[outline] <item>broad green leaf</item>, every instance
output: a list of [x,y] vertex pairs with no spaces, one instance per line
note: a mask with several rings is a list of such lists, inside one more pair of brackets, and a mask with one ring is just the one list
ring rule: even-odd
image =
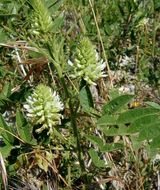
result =
[[11,151],[14,147],[8,144],[8,145],[3,146],[5,147],[0,147],[0,152],[1,152],[4,159],[8,157],[9,156]]
[[138,136],[139,134],[134,135],[136,134],[130,136],[130,137],[132,144],[133,149],[136,151],[138,151],[142,146],[142,142],[138,140]]
[[107,114],[112,114],[120,110],[120,109],[125,107],[134,97],[133,95],[122,95],[110,101],[105,105],[103,107],[103,112]]
[[135,133],[139,132],[143,127],[143,130],[147,130],[149,126],[158,125],[156,124],[160,123],[160,116],[156,114],[151,114],[153,115],[147,115],[143,117],[141,117],[136,120],[129,126],[127,131],[130,133]]
[[119,127],[118,134],[122,136],[129,135],[128,131],[128,127],[125,125],[119,125]]
[[0,113],[0,134],[3,138],[4,142],[7,144],[13,144],[14,140],[14,136],[11,134],[13,134],[13,130],[11,126],[8,126],[3,118],[3,117]]
[[160,150],[160,142],[159,141],[160,137],[158,136],[155,137],[155,139],[154,137],[150,143],[150,147],[154,149],[157,148],[159,148]]
[[[145,125],[141,128],[139,132],[139,137],[137,138],[141,141],[145,140],[149,140],[153,139],[157,137],[160,137],[160,120],[159,123],[154,123],[150,125]],[[159,143],[159,147],[160,149],[160,145]]]
[[137,119],[145,116],[148,115],[152,114],[157,113],[160,111],[154,108],[135,108],[137,109],[132,109],[122,113],[121,115],[120,113],[119,119],[118,117],[117,123],[123,124],[130,123]]
[[16,124],[18,127],[22,127],[27,124],[27,123],[21,112],[18,110],[17,109],[16,116]]
[[113,144],[109,143],[111,144],[108,143],[108,144],[101,146],[100,151],[103,152],[109,152],[122,149],[124,147],[122,143],[111,143]]
[[37,145],[37,142],[32,135],[32,126],[29,124],[27,124],[22,127],[18,127],[17,125],[17,130],[20,138],[25,142],[29,144],[35,146],[33,145]]
[[22,114],[19,110],[17,110],[16,115],[16,125],[18,134],[21,139],[25,142],[32,145],[36,145],[37,144],[35,139],[33,138],[32,133],[32,126],[26,122],[26,121]]
[[117,115],[110,115],[106,114],[102,116],[102,117],[98,119],[97,124],[101,126],[103,126],[106,125],[104,126],[109,125],[117,125],[117,121],[118,117]]
[[83,106],[82,108],[84,112],[93,117],[100,117],[101,115],[101,113],[95,109],[91,107],[85,107]]
[[109,91],[109,96],[111,100],[112,100],[120,96],[119,91],[117,88],[114,88]]
[[115,136],[119,135],[120,136],[129,135],[129,132],[127,130],[128,128],[127,127],[122,125],[121,127],[121,125],[118,127],[111,127],[103,128],[105,127],[101,128],[103,127],[98,128],[107,136]]
[[109,127],[105,128],[100,128],[101,131],[107,136],[117,136],[118,134],[119,128],[112,127]]
[[99,145],[97,146],[100,147],[104,145],[102,144],[104,144],[102,139],[100,137],[92,135],[85,135],[85,136],[91,143]]
[[148,154],[148,157],[154,160],[156,155],[159,154],[160,154],[160,149],[151,147],[150,148],[146,147],[149,149],[146,150]]
[[154,102],[144,102],[146,103],[150,106],[156,109],[160,110],[160,105]]
[[99,168],[104,167],[105,167],[105,161],[104,160],[100,160],[100,159],[97,153],[94,149],[90,149],[89,152],[89,154],[91,158],[94,165]]
[[[139,135],[138,140],[142,141],[145,140],[151,140],[155,139],[155,138],[160,136],[160,115],[154,114],[156,115],[152,115],[146,116],[142,119],[140,119],[137,121],[135,121],[134,125],[137,126],[139,125]],[[133,124],[132,126],[134,127]]]
[[84,86],[80,91],[79,96],[80,102],[80,106],[81,104],[82,108],[86,109],[92,107],[93,109],[93,101],[92,96],[90,90],[88,86]]

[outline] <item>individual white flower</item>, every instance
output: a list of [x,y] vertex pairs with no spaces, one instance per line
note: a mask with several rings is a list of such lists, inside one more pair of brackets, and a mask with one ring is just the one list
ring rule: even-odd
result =
[[36,130],[37,133],[41,133],[45,128],[49,129],[49,132],[47,133],[51,134],[53,131],[53,126],[55,126],[58,124],[60,124],[62,116],[59,112],[62,110],[63,110],[63,105],[57,93],[52,91],[52,89],[46,85],[40,84],[35,89],[32,95],[27,98],[26,103],[24,106],[25,109],[27,113],[27,115],[33,123],[34,124],[42,124],[42,127]]
[[90,85],[96,85],[95,81],[100,78],[106,76],[105,72],[103,71],[106,66],[105,62],[103,62],[102,58],[101,60],[95,48],[88,38],[85,38],[81,40],[79,45],[76,50],[74,62],[72,63],[69,59],[68,63],[72,68],[73,66],[73,74],[71,74],[71,77],[76,78],[82,78]]

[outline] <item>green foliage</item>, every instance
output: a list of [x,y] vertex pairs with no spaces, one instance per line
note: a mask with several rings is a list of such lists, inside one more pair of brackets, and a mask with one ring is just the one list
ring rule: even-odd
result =
[[118,111],[120,110],[118,109],[124,108],[124,106],[128,104],[134,97],[133,95],[123,95],[121,96],[116,98],[105,105],[103,107],[103,112],[107,114],[113,114]]
[[23,143],[24,142],[31,145],[35,145],[37,144],[35,139],[33,138],[32,133],[32,126],[29,124],[27,122],[20,111],[18,109],[16,112],[16,125],[17,133],[19,136],[22,141],[23,139]]
[[[123,96],[119,96],[110,102],[105,105],[105,107],[112,108],[110,105],[114,102],[121,102],[121,108],[123,108],[121,112],[117,113],[112,113],[112,115],[108,115],[111,113],[109,111],[108,114],[104,113],[97,123],[99,125],[99,129],[103,131],[105,135],[110,136],[115,136],[119,135],[124,136],[124,135],[137,136],[137,139],[134,139],[134,141],[143,142],[143,141],[147,141],[148,143],[148,147],[151,143],[155,148],[159,149],[160,147],[156,142],[157,146],[153,145],[154,142],[153,139],[160,135],[159,133],[160,115],[160,111],[158,108],[157,110],[157,105],[153,107],[147,107],[139,108],[128,110],[125,109],[125,101],[122,101],[122,97],[125,97]],[[126,100],[128,104],[128,96],[126,96]]]
[[97,154],[97,153],[94,149],[90,149],[89,152],[90,158],[91,156],[92,161],[96,167],[101,168],[101,167],[105,167],[105,163],[104,160],[100,160]]
[[0,133],[3,138],[4,142],[7,144],[13,144],[14,140],[14,138],[12,134],[13,133],[13,129],[9,126],[8,126],[3,118],[3,117],[0,113]]

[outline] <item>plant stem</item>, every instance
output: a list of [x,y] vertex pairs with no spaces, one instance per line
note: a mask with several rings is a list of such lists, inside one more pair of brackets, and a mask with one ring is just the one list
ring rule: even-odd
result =
[[69,100],[69,107],[71,114],[71,124],[73,131],[75,139],[76,137],[76,142],[77,148],[78,158],[82,172],[85,172],[85,167],[82,157],[82,150],[80,144],[80,140],[79,136],[78,129],[76,121],[76,114],[78,114],[74,111],[71,99],[70,100],[70,96],[66,85],[65,82],[64,78],[62,76],[61,81],[62,85],[64,89],[64,91],[66,95],[66,96]]
[[[56,55],[56,54],[54,55],[51,48],[50,47],[49,43],[47,44],[48,46],[49,54],[50,54],[52,61],[57,71],[58,75],[59,78],[61,83],[64,90],[65,95],[66,97],[69,101],[69,108],[71,116],[70,115],[71,121],[71,126],[73,130],[74,137],[76,140],[76,149],[80,166],[81,170],[81,171],[84,175],[85,172],[85,167],[83,159],[83,154],[82,149],[80,145],[80,136],[78,130],[76,119],[77,113],[77,109],[74,109],[73,103],[72,102],[71,97],[69,93],[67,85],[66,85],[62,70],[60,62],[58,59],[59,59]],[[87,177],[85,174],[84,177],[85,182],[87,183]]]

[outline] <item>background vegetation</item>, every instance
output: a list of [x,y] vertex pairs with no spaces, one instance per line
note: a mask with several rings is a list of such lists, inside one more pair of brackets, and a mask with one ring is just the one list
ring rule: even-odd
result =
[[160,11],[160,0],[51,0],[0,0],[0,104],[0,160],[1,172],[0,189],[52,190],[61,189],[76,190],[80,189],[93,190],[103,189],[108,190],[144,190],[160,188],[160,175],[159,170],[160,164],[159,151],[160,145],[159,141],[160,131]]

